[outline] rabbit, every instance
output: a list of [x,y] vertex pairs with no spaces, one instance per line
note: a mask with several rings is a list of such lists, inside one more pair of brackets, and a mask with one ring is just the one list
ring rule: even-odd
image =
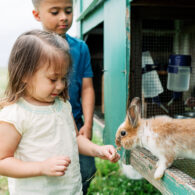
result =
[[159,159],[156,165],[156,169],[154,175],[154,179],[160,179],[164,174],[166,168],[170,167],[174,160],[178,158],[186,158],[195,159],[195,119],[174,119],[166,115],[153,117],[154,118],[145,119],[141,118],[141,105],[140,98],[135,97],[132,101],[127,111],[126,117],[123,123],[119,127],[116,133],[115,141],[117,146],[122,147],[128,150],[134,148],[138,146],[143,147],[150,151],[150,152]]

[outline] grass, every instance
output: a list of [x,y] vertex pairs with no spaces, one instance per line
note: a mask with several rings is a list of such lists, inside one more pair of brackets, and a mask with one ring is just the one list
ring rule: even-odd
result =
[[88,190],[88,195],[111,195],[109,194],[116,195],[134,195],[154,194],[158,195],[162,194],[157,190],[149,183],[144,179],[140,180],[131,180],[129,179],[121,173],[120,169],[119,164],[112,164],[107,161],[102,162],[104,161],[97,159],[96,160],[97,172],[96,176],[90,185],[89,192]]
[[[97,170],[96,174],[90,185],[88,192],[88,195],[140,195],[160,195],[161,193],[146,180],[145,179],[137,180],[131,180],[124,175],[122,173],[120,169],[119,163],[111,163],[108,161],[103,160],[98,158],[95,158],[95,159]],[[93,142],[101,145],[102,144],[102,140],[98,137],[93,137]]]
[[7,178],[5,177],[0,176],[0,195],[8,195],[9,194],[8,189],[8,185]]

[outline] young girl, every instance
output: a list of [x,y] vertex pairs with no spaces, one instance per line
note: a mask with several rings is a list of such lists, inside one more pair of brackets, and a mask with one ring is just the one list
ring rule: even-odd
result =
[[34,30],[22,34],[16,41],[14,45],[10,56],[8,69],[9,75],[9,80],[4,101],[1,102],[0,119],[0,175],[8,176],[9,187],[10,195],[48,195],[52,194],[60,195],[69,194],[71,195],[82,194],[82,190],[78,152],[90,156],[94,156],[109,160],[116,163],[120,158],[114,147],[110,145],[101,146],[94,144],[83,136],[79,135],[75,127],[70,104],[68,100],[67,85],[67,79],[69,71],[71,67],[71,61],[68,44],[64,39],[57,35],[43,31]]

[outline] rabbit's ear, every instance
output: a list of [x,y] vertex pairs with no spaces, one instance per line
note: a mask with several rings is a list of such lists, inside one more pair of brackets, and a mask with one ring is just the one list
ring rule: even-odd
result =
[[128,119],[133,128],[137,127],[138,122],[140,118],[141,112],[141,108],[140,99],[136,97],[136,98],[133,99],[128,109],[127,113]]
[[131,106],[135,105],[139,116],[141,116],[141,101],[139,97],[136,97],[132,99],[130,106]]
[[130,106],[135,105],[140,106],[141,104],[140,98],[138,97],[134,97],[131,102]]

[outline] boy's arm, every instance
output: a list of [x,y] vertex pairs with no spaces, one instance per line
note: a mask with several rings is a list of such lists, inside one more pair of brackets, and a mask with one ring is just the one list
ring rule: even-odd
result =
[[64,175],[68,165],[70,164],[70,159],[67,157],[61,156],[53,157],[44,161],[40,162],[26,162],[19,160],[14,157],[14,154],[16,150],[21,139],[21,136],[14,126],[8,123],[2,122],[0,122],[0,175],[8,176],[9,177],[20,178],[31,177],[44,175],[59,176]]
[[95,99],[95,95],[94,91],[92,78],[83,78],[82,91],[82,106],[84,118],[84,123],[83,127],[79,130],[79,134],[80,134],[87,138],[91,140],[92,136],[92,132],[93,118],[94,107]]

